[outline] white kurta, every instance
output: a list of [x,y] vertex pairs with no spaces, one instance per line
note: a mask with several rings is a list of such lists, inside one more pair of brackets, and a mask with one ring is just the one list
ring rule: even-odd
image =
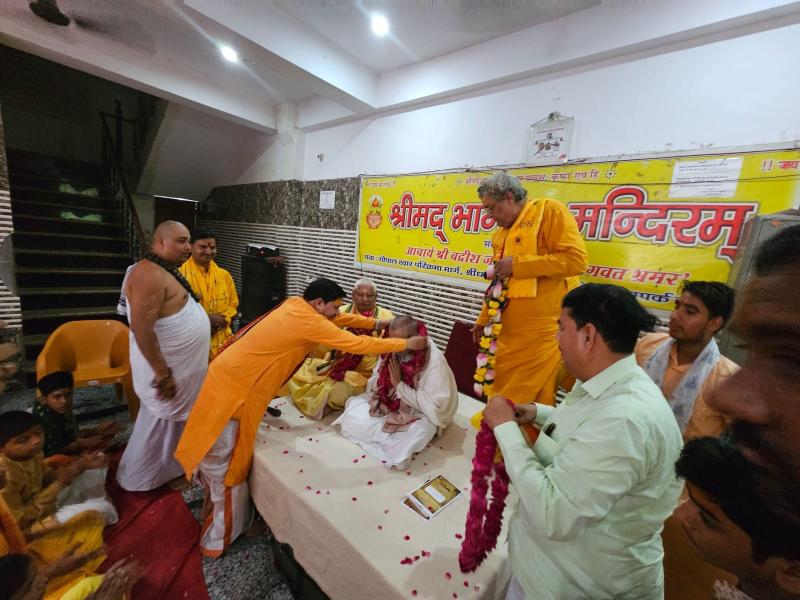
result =
[[423,449],[437,433],[443,431],[453,420],[458,404],[458,393],[455,380],[443,354],[433,342],[429,341],[429,357],[415,389],[402,382],[397,386],[396,395],[412,409],[414,416],[419,417],[406,430],[389,433],[383,431],[384,417],[369,415],[369,401],[375,391],[382,360],[378,362],[369,381],[365,392],[348,400],[342,415],[334,421],[333,425],[339,426],[341,433],[345,438],[358,445],[368,454],[383,464],[386,468],[395,467],[405,470],[415,454]]
[[[188,298],[183,308],[175,314],[157,320],[154,326],[160,349],[175,381],[177,392],[175,398],[167,401],[160,398],[151,383],[156,374],[139,349],[134,334],[130,332],[130,360],[134,388],[141,402],[140,408],[133,431],[118,468],[117,479],[122,488],[131,491],[144,491],[154,489],[181,475],[183,471],[173,455],[187,419],[204,379],[208,364],[208,346],[210,342],[210,321],[204,310],[194,299]],[[130,305],[127,313],[130,320]]]

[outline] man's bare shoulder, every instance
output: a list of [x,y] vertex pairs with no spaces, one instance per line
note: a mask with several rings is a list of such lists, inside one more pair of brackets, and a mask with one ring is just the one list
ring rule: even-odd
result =
[[158,288],[164,288],[167,284],[164,276],[166,273],[164,269],[158,265],[148,260],[141,260],[136,264],[134,269],[130,273],[127,282],[127,293],[146,289],[151,291]]

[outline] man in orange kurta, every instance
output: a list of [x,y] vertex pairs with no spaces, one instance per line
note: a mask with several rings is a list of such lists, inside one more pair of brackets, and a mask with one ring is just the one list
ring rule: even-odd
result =
[[[578,276],[587,269],[587,253],[575,221],[564,204],[548,198],[528,199],[527,192],[518,179],[505,173],[497,173],[482,181],[477,193],[485,210],[494,217],[498,227],[492,238],[493,258],[496,275],[508,282],[507,305],[501,315],[502,329],[497,342],[493,393],[510,399],[517,404],[535,402],[552,405],[554,401],[555,384],[560,362],[560,355],[556,338],[561,301],[566,293],[578,285]],[[488,308],[485,303],[473,329],[477,342],[484,326],[489,322]]]
[[358,315],[338,313],[345,293],[334,281],[318,279],[307,286],[303,296],[290,298],[247,330],[219,354],[209,366],[209,370],[175,453],[188,479],[198,470],[200,480],[209,491],[212,509],[206,520],[200,544],[201,553],[218,557],[232,540],[248,527],[253,515],[246,480],[250,468],[257,429],[269,403],[309,353],[320,344],[354,354],[376,354],[423,349],[428,339],[418,336],[407,339],[377,338],[355,335],[339,328],[380,329],[389,323]]

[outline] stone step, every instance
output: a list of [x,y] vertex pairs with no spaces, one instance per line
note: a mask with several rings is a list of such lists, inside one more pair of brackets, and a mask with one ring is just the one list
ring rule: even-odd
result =
[[21,307],[23,311],[53,308],[71,308],[105,306],[115,304],[119,301],[120,288],[111,286],[87,288],[80,287],[76,288],[62,287],[22,288],[19,292],[21,300]]
[[104,185],[100,185],[98,182],[82,181],[74,179],[70,180],[60,177],[53,177],[21,173],[9,173],[9,178],[12,189],[17,188],[31,188],[51,192],[76,193],[83,195],[81,192],[85,192],[94,189],[98,191],[98,196],[108,196],[108,193]]
[[65,233],[31,232],[14,231],[13,236],[15,249],[46,249],[55,251],[68,250],[78,250],[92,252],[98,251],[103,252],[128,252],[128,240],[120,235],[80,235]]
[[100,223],[75,219],[44,217],[25,214],[12,214],[15,230],[30,232],[51,232],[64,234],[121,237],[122,233],[121,225],[114,223]]
[[18,285],[22,288],[39,287],[67,287],[80,288],[103,287],[120,287],[126,269],[122,268],[111,269],[107,268],[63,268],[17,267],[16,272]]
[[33,187],[26,187],[12,186],[11,191],[12,204],[22,201],[54,204],[59,206],[66,205],[72,207],[112,210],[116,208],[115,202],[110,198],[106,196],[91,196],[80,194],[55,191]]
[[[34,215],[42,217],[59,218],[70,218],[77,217],[80,221],[87,217],[94,216],[100,221],[106,223],[117,223],[117,211],[112,208],[101,208],[45,202],[41,202],[22,200],[12,201],[12,212],[16,213]],[[69,213],[68,217],[63,216],[64,213]]]
[[110,306],[86,307],[32,310],[22,312],[23,330],[26,338],[31,335],[44,334],[49,334],[59,326],[69,321],[98,319],[107,320],[123,320],[116,312],[116,305]]
[[91,252],[76,250],[47,250],[15,249],[15,262],[18,267],[32,267],[49,268],[53,270],[64,268],[80,268],[84,267],[99,268],[123,269],[133,263],[130,257],[124,253],[98,252]]

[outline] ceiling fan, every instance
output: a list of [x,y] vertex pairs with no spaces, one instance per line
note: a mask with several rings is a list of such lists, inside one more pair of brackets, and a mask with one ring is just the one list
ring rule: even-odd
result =
[[151,54],[156,53],[156,44],[153,38],[138,20],[124,14],[119,8],[122,4],[118,6],[110,5],[103,12],[94,11],[90,13],[85,2],[71,2],[77,6],[68,6],[69,15],[64,13],[59,7],[56,0],[29,0],[29,8],[35,15],[51,24],[62,27],[71,25],[77,29],[96,35],[103,35],[113,38],[115,42]]
[[56,0],[34,0],[29,3],[29,7],[35,15],[55,25],[62,26],[67,26],[70,22],[70,18],[59,10]]

